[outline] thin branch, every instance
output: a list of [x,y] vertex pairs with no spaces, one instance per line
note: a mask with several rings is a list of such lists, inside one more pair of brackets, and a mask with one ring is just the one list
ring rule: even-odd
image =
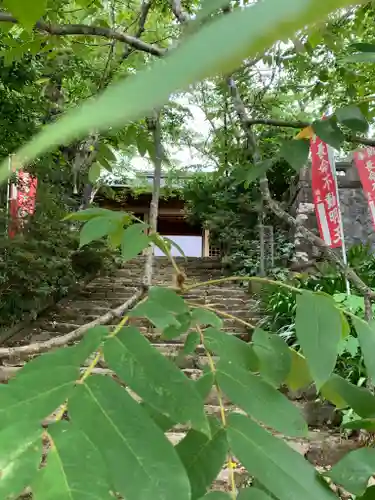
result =
[[171,0],[171,3],[172,11],[177,20],[182,24],[187,24],[190,20],[190,19],[189,15],[184,12],[181,5],[181,1],[179,0]]
[[[139,20],[138,29],[135,34],[135,38],[140,39],[145,30],[145,24],[149,13],[151,8],[152,0],[144,0],[141,6],[141,10],[139,16]],[[132,52],[131,48],[127,47],[125,51],[122,60],[126,60]]]
[[[211,372],[214,377],[214,382],[216,389],[218,401],[220,409],[220,414],[222,426],[225,428],[227,427],[227,420],[225,412],[224,400],[221,388],[217,381],[216,372],[216,367],[212,356],[209,349],[207,348],[205,343],[204,334],[201,328],[197,324],[196,329],[199,335],[201,343],[205,349],[206,355],[208,359],[208,364]],[[235,500],[237,491],[234,473],[233,458],[230,450],[228,450],[227,461],[231,490],[231,498]]]
[[146,0],[142,2],[138,29],[135,35],[136,38],[140,38],[144,32],[145,30],[145,24],[151,7],[152,1],[150,0]]
[[186,300],[186,303],[190,305],[191,307],[205,309],[214,313],[224,318],[233,320],[251,329],[255,329],[255,325],[252,324],[246,321],[241,318],[221,310],[219,310],[212,306],[206,305],[200,305],[190,301]]
[[263,198],[271,211],[280,218],[293,227],[297,228],[302,236],[313,245],[323,250],[329,261],[337,265],[337,266],[342,272],[360,292],[365,297],[373,299],[375,298],[375,294],[350,267],[345,265],[337,253],[327,246],[323,240],[317,236],[283,209],[279,203],[273,199],[269,190],[268,180],[262,179],[260,181],[260,186]]
[[133,294],[133,296],[120,306],[106,313],[98,318],[87,324],[83,325],[69,333],[62,336],[53,338],[45,342],[35,343],[29,345],[9,348],[0,348],[0,359],[9,359],[22,360],[41,353],[78,341],[89,329],[99,325],[105,325],[115,318],[123,316],[127,311],[135,306],[145,295],[147,291],[147,287],[143,286]]
[[[292,121],[272,119],[256,118],[251,118],[247,117],[245,121],[247,127],[255,125],[263,125],[267,126],[283,128],[287,128],[302,129],[312,125],[311,122],[303,121]],[[345,134],[346,141],[354,143],[361,144],[369,146],[375,146],[375,139],[362,137],[352,134]]]
[[[82,36],[93,36],[105,38],[118,41],[129,45],[135,49],[160,57],[164,56],[166,54],[166,50],[154,45],[141,41],[139,38],[119,32],[110,28],[80,24],[64,24],[60,25],[38,21],[33,28],[38,31],[47,33],[56,36],[71,36],[75,35]],[[0,12],[0,23],[3,22],[18,24],[18,20],[10,14],[4,12]]]

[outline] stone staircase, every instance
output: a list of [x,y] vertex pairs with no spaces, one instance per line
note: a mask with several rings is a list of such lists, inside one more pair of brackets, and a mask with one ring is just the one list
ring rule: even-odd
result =
[[[47,311],[29,326],[22,329],[8,342],[8,346],[24,345],[34,342],[42,342],[70,332],[81,326],[90,322],[122,304],[134,294],[140,284],[143,272],[144,259],[140,258],[128,263],[113,276],[97,278],[75,295],[63,300]],[[241,337],[248,334],[249,328],[246,323],[254,324],[258,321],[256,301],[236,282],[224,282],[196,288],[184,297],[196,305],[212,306],[223,313],[224,331]],[[298,405],[310,426],[310,434],[307,440],[286,439],[291,446],[316,465],[327,466],[335,462],[347,451],[357,444],[352,441],[344,441],[340,435],[335,434],[326,427],[332,417],[332,409],[324,413],[317,411],[313,401],[307,401],[304,395],[293,395],[294,404]],[[175,361],[188,377],[196,379],[201,376],[203,366],[208,360],[199,346],[195,354],[181,359],[178,355],[183,345],[183,338],[163,343],[159,332],[146,320],[134,319],[133,321],[154,346],[164,354]],[[223,277],[223,271],[219,262],[212,259],[190,259],[176,259],[187,276],[187,284],[217,279]],[[170,263],[164,258],[155,258],[153,284],[166,285],[173,285],[173,272]],[[220,410],[215,388],[213,388],[206,401],[206,413],[219,416]],[[187,429],[182,426],[177,426],[168,433],[169,439],[175,444],[182,438]],[[228,479],[228,470],[224,467],[213,487],[226,490]],[[236,481],[240,485],[249,478],[240,466],[236,470]],[[230,402],[224,397],[224,402],[227,412],[234,409]],[[226,315],[235,316],[241,319],[241,324]],[[107,372],[104,364],[98,371]]]
[[[127,263],[125,267],[118,270],[114,276],[98,277],[75,295],[61,301],[55,306],[49,309],[30,325],[20,330],[7,345],[19,345],[48,340],[57,335],[62,335],[71,331],[98,318],[109,310],[117,307],[122,304],[133,295],[141,283],[144,265],[144,258],[139,258]],[[223,313],[238,317],[244,321],[256,316],[256,302],[235,282],[229,282],[204,287],[200,287],[187,294],[184,298],[198,305],[212,305]],[[186,284],[190,284],[217,279],[223,277],[223,272],[218,261],[210,259],[187,258],[189,259],[177,259],[178,264],[184,271],[187,276]],[[155,258],[153,284],[166,286],[173,285],[173,270],[166,258]],[[157,342],[160,336],[158,332],[145,320],[133,321],[150,340]],[[248,330],[245,324],[242,325],[232,319],[223,317],[224,330],[245,335]],[[160,348],[165,349],[165,344],[160,344]]]

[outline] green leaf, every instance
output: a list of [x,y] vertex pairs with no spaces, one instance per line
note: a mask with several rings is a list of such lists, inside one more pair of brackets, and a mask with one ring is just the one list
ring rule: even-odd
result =
[[101,168],[100,164],[96,162],[91,165],[88,173],[88,177],[89,181],[93,184],[95,184],[99,178],[101,174]]
[[176,319],[179,325],[170,325],[165,328],[164,329],[161,336],[162,339],[167,340],[173,339],[180,336],[186,332],[190,328],[191,318],[190,313],[180,315],[176,315]]
[[141,157],[143,157],[146,155],[147,151],[147,145],[149,141],[149,138],[143,133],[138,133],[136,137],[136,143],[138,151]]
[[360,53],[352,54],[343,58],[342,61],[348,63],[371,63],[371,64],[375,63],[375,52],[364,52]]
[[1,426],[0,437],[1,442],[0,453],[0,494],[2,499],[14,498],[18,498],[25,488],[30,485],[31,481],[37,473],[40,464],[42,453],[42,438],[43,430],[41,426],[26,420],[19,421],[23,416],[22,412],[18,417],[18,421],[9,422],[5,427]]
[[[340,312],[342,324],[342,328],[341,335],[343,339],[347,339],[349,341],[350,334],[351,328],[345,315],[341,310]],[[358,350],[358,345],[357,348]]]
[[313,382],[306,360],[306,358],[296,351],[290,347],[291,359],[291,368],[289,373],[285,380],[285,382],[290,389],[295,391],[308,386]]
[[182,256],[186,258],[185,254],[183,250],[180,245],[179,245],[173,240],[172,239],[165,236],[163,236],[163,238],[171,247],[175,247],[180,254]]
[[309,367],[310,372],[318,388],[319,389],[329,378],[334,368],[337,357],[339,345],[341,338],[342,322],[340,312],[338,311],[332,298],[321,294],[311,293],[305,292],[297,296],[296,302],[297,306],[296,311],[296,334]]
[[210,393],[214,383],[214,374],[210,371],[201,376],[194,382],[196,390],[197,390],[203,400],[207,400],[206,399]]
[[96,217],[89,220],[82,228],[80,234],[80,248],[92,242],[100,239],[112,232],[115,226],[115,222],[113,217]]
[[71,422],[61,422],[49,427],[48,432],[51,443],[48,453],[46,466],[39,471],[32,488],[34,500],[113,500],[114,496],[110,486],[106,466],[99,451],[83,432]]
[[[165,432],[175,426],[177,422],[174,421],[170,418],[162,414],[149,405],[144,402],[140,402],[141,405],[158,426]],[[207,398],[212,388],[214,381],[214,376],[212,372],[208,372],[203,375],[196,380],[191,382],[197,391],[200,395],[203,401]]]
[[132,317],[145,317],[149,319],[157,328],[163,330],[170,326],[174,326],[179,327],[179,323],[174,315],[162,307],[161,307],[159,303],[154,302],[148,299],[146,301],[138,304],[134,309],[130,311],[129,316]]
[[251,488],[240,489],[238,497],[237,495],[237,500],[272,500],[272,498],[268,494],[263,491],[259,489],[254,487],[249,487]]
[[110,162],[115,162],[118,160],[117,159],[111,148],[106,144],[102,142],[102,143],[99,144],[98,151],[98,155],[99,159],[103,158]]
[[[224,16],[218,16],[207,23],[196,33],[186,38],[177,49],[172,49],[164,60],[156,60],[151,66],[109,86],[98,98],[87,100],[83,105],[71,110],[52,124],[47,126],[27,145],[19,150],[14,159],[14,165],[18,168],[26,164],[31,164],[35,158],[62,143],[68,143],[75,139],[86,135],[93,130],[100,132],[111,127],[119,127],[130,121],[144,116],[151,110],[157,108],[168,100],[171,93],[185,89],[192,83],[220,73],[228,74],[239,66],[246,57],[256,56],[277,41],[286,40],[293,36],[297,30],[324,19],[332,10],[352,4],[352,0],[330,0],[316,6],[315,0],[306,0],[299,2],[292,0],[266,0],[242,9],[236,9]],[[0,181],[8,176],[8,161],[5,159],[0,169]],[[216,47],[211,52],[204,49],[208,47]]]
[[26,0],[3,0],[3,5],[23,26],[27,30],[31,31],[35,24],[45,13],[47,9],[47,0],[36,0],[31,3]]
[[103,326],[98,326],[89,330],[78,345],[59,349],[40,356],[28,362],[7,385],[0,385],[0,427],[5,426],[22,418],[31,422],[38,422],[47,417],[59,407],[67,398],[73,389],[74,385],[80,374],[79,368],[98,347],[109,330]]
[[155,232],[154,232],[149,235],[150,241],[155,245],[163,252],[165,256],[170,257],[171,251],[171,245],[169,240],[168,242],[166,238]]
[[108,234],[108,242],[109,246],[113,249],[118,249],[116,248],[120,247],[124,231],[124,223],[122,223],[115,226],[114,225],[114,229]]
[[310,144],[309,140],[304,139],[298,140],[283,141],[280,152],[280,156],[286,161],[290,164],[293,169],[298,172],[302,168],[307,165],[308,157],[310,148]]
[[121,243],[121,251],[123,260],[125,261],[133,259],[149,245],[149,237],[145,233],[146,225],[141,223],[133,224],[124,231]]
[[257,371],[258,367],[258,360],[251,345],[242,341],[234,336],[212,328],[207,328],[204,332],[204,343],[207,348],[219,356],[221,360],[224,360],[235,364],[246,370]]
[[162,414],[149,405],[144,402],[139,403],[141,406],[147,413],[152,419],[159,428],[164,432],[166,432],[171,429],[176,425],[176,422],[171,419],[165,415]]
[[354,326],[357,333],[359,343],[364,360],[368,375],[373,382],[375,382],[375,358],[374,354],[375,350],[375,327],[374,323],[370,324],[359,318],[352,317],[352,321]]
[[[353,385],[348,381],[337,375],[333,374],[326,384],[322,387],[321,391],[325,398],[334,403],[338,407],[342,408],[348,406],[353,409],[356,414],[363,418],[370,418],[375,417],[375,396],[371,394],[371,392],[364,388]],[[346,405],[343,404],[344,401]]]
[[28,362],[17,374],[14,380],[20,381],[41,372],[48,373],[51,369],[60,367],[73,368],[77,371],[89,357],[93,353],[97,350],[101,343],[109,333],[109,327],[99,325],[89,329],[79,343],[70,347],[65,347],[44,354]]
[[220,330],[223,326],[223,321],[213,312],[209,310],[202,308],[195,308],[192,310],[191,319],[193,326],[198,325],[210,325]]
[[354,131],[363,133],[367,132],[369,126],[367,121],[360,109],[357,106],[351,105],[338,109],[335,113],[338,121],[343,125]]
[[[144,500],[190,499],[190,487],[186,473],[173,446],[164,435],[162,431],[153,421],[139,404],[129,395],[127,391],[110,378],[95,375],[88,378],[85,383],[76,387],[73,395],[69,400],[69,414],[73,423],[77,424],[103,456],[116,491],[126,498],[139,498],[140,491]],[[131,471],[131,478],[125,471]]]
[[233,498],[227,494],[221,491],[213,491],[208,493],[200,500],[230,500]]
[[282,338],[276,334],[269,334],[258,328],[254,332],[252,337],[253,345],[253,349],[259,361],[259,372],[265,380],[276,387],[279,387],[286,379],[291,371],[292,363],[292,359],[291,350]]
[[350,335],[344,339],[343,340],[343,352],[345,352],[349,353],[351,357],[355,357],[357,355],[359,346],[358,338],[354,337]]
[[31,361],[6,385],[0,385],[0,427],[5,426],[14,421],[19,420],[20,416],[24,419],[33,422],[40,421],[47,417],[59,407],[67,398],[74,387],[75,382],[79,377],[79,363],[75,363],[71,356],[74,352],[74,348],[64,348],[37,358]]
[[364,494],[369,480],[375,473],[375,449],[367,448],[362,448],[348,453],[337,463],[333,467],[327,475],[337,484],[341,485],[349,492],[357,496]]
[[373,485],[366,489],[366,490],[363,496],[357,497],[357,500],[374,500],[375,498],[375,485]]
[[355,420],[347,422],[341,426],[342,428],[347,429],[362,430],[360,429],[366,430],[370,432],[374,432],[375,430],[375,419],[358,419],[360,420]]
[[188,355],[194,352],[200,342],[200,336],[198,332],[193,331],[188,334],[184,344],[183,351],[184,355]]
[[209,428],[203,406],[203,400],[191,382],[180,370],[153,347],[141,334],[137,329],[131,327],[123,328],[117,336],[107,341],[104,346],[104,354],[106,362],[141,398],[161,413],[180,423],[190,422],[193,428],[204,433],[209,433]]
[[375,44],[368,43],[364,43],[360,42],[362,43],[354,43],[350,45],[350,48],[358,51],[365,52],[371,52],[375,53]]
[[269,433],[250,419],[242,415],[233,414],[228,417],[229,426],[227,432],[231,450],[246,468],[250,475],[255,477],[262,483],[266,485],[268,490],[280,500],[332,500],[337,497],[326,487],[313,466],[301,455],[292,449],[288,444]]
[[313,121],[312,127],[317,136],[323,141],[331,146],[337,150],[341,150],[341,146],[345,139],[343,134],[335,122],[331,119],[324,119],[326,120]]
[[154,232],[149,235],[149,237],[151,242],[155,245],[163,252],[165,256],[170,256],[171,251],[171,247],[169,242],[166,241],[165,237],[163,237],[159,234],[155,232]]
[[166,310],[178,314],[182,314],[188,312],[188,307],[185,302],[183,298],[177,294],[174,290],[164,287],[154,286],[150,288],[148,296],[150,300],[158,304]]
[[190,481],[192,493],[191,499],[194,500],[200,498],[215,479],[220,471],[225,461],[228,447],[225,430],[221,427],[216,419],[211,417],[209,420],[211,429],[211,439],[201,433],[191,429],[186,435],[176,446],[176,450],[187,472]]
[[266,174],[268,170],[272,167],[275,162],[275,159],[269,159],[262,161],[253,165],[246,169],[244,181],[245,188],[248,188],[250,184],[254,182]]
[[232,364],[221,361],[216,365],[216,379],[220,387],[230,400],[255,419],[276,430],[288,436],[294,437],[307,436],[307,425],[303,417],[296,406],[272,386],[263,380],[258,376],[239,368],[232,361]]
[[90,208],[76,212],[71,213],[66,216],[63,220],[68,220],[87,221],[94,218],[99,217],[108,217],[106,218],[122,216],[127,214],[123,212],[115,212],[107,209],[96,207],[92,207],[94,208]]
[[201,8],[199,9],[197,13],[196,20],[197,22],[201,22],[219,9],[221,9],[228,6],[227,5],[226,0],[203,0],[201,4]]

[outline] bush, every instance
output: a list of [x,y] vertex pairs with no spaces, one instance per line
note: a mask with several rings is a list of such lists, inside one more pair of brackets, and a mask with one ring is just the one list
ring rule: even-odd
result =
[[67,294],[73,285],[83,279],[94,275],[100,272],[108,272],[113,268],[115,261],[115,253],[108,248],[103,241],[78,250],[78,242],[79,234],[78,230],[72,230],[69,223],[62,221],[68,207],[63,205],[54,189],[41,186],[38,192],[38,201],[35,215],[26,222],[23,230],[18,232],[14,238],[9,239],[6,234],[6,215],[0,212],[3,235],[0,239],[0,328],[8,327],[21,319],[28,314],[36,314],[47,302],[52,297],[57,300]]
[[[292,346],[298,348],[295,332],[296,293],[284,288],[268,288],[260,294],[261,307],[265,314],[265,318],[262,323],[262,327],[279,334]],[[337,302],[342,304],[356,314],[363,317],[364,313],[363,299],[354,294],[356,290],[352,290],[353,295],[347,298],[345,281],[342,275],[331,265],[327,263],[317,264],[318,268],[317,274],[313,275],[302,274],[282,279],[297,288],[306,289],[318,292],[323,292],[333,296]],[[350,248],[347,255],[349,264],[370,288],[375,288],[375,258],[369,245],[357,245]],[[355,383],[364,375],[364,369],[361,357],[359,356],[355,341],[350,340],[348,344],[344,343],[337,367],[338,372]],[[352,327],[350,337],[356,339],[356,333]]]

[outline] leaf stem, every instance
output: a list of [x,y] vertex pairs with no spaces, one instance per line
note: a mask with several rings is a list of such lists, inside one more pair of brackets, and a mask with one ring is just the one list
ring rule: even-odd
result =
[[[100,360],[102,353],[100,349],[96,354],[91,362],[88,366],[84,371],[79,379],[76,383],[81,384],[91,375],[96,366]],[[114,330],[109,336],[109,338],[116,336],[118,334],[122,327],[124,327],[130,316],[124,316],[117,326],[116,326]],[[58,412],[55,417],[56,422],[61,420],[64,414],[67,409],[68,404],[66,401],[60,408]]]
[[[228,277],[192,284],[184,288],[184,292],[189,292],[189,291],[200,287],[213,285],[222,283],[226,282],[237,281],[258,282],[274,286],[278,286],[291,291],[298,294],[307,293],[317,293],[315,291],[295,287],[292,285],[278,281],[260,277],[252,276],[232,276]],[[334,305],[339,311],[343,312],[346,316],[353,317],[360,321],[367,324],[366,320],[360,318],[348,310],[339,306],[336,302]],[[212,308],[211,310],[224,316],[228,313],[223,313],[219,311]],[[242,320],[233,316],[233,319],[237,319],[237,321],[242,322]],[[210,308],[201,305],[199,307],[208,309]],[[252,324],[251,326],[253,329],[254,327]]]
[[255,329],[255,325],[252,324],[236,316],[223,311],[217,309],[211,306],[205,305],[196,304],[187,300],[186,301],[187,304],[194,308],[200,308],[205,309],[209,311],[211,311],[222,317],[234,320],[249,328],[254,329]]
[[196,288],[206,286],[214,285],[222,283],[227,282],[235,281],[258,282],[275,286],[283,287],[292,291],[296,293],[303,293],[304,290],[285,283],[274,280],[269,279],[255,276],[232,276],[228,277],[212,280],[210,280],[203,282],[196,283],[185,287],[183,292],[187,292]]
[[[214,382],[217,392],[218,401],[220,409],[220,414],[223,427],[227,427],[227,422],[221,389],[219,385],[216,380],[216,369],[214,361],[209,350],[205,348],[206,354],[207,355],[209,367],[214,376]],[[228,453],[227,464],[228,469],[231,488],[231,495],[233,500],[236,500],[237,492],[234,473],[234,469],[232,457],[230,453]],[[202,330],[197,324],[196,328],[198,333],[199,333],[201,344],[205,347],[204,340],[204,335]]]

